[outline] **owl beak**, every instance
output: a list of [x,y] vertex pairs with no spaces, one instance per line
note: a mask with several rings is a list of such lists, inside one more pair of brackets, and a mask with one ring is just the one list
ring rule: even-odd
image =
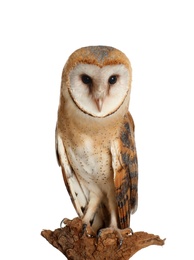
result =
[[103,104],[103,98],[97,98],[99,99],[95,99],[96,104],[99,112],[101,112]]

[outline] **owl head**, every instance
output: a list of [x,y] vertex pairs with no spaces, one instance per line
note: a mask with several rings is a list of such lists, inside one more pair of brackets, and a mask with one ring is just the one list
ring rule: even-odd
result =
[[124,104],[128,107],[131,85],[131,66],[129,61],[125,54],[115,48],[106,46],[90,46],[81,48],[72,53],[65,65],[63,70],[62,77],[61,94],[64,98],[66,103],[71,102],[82,112],[96,118],[103,118],[113,114]]

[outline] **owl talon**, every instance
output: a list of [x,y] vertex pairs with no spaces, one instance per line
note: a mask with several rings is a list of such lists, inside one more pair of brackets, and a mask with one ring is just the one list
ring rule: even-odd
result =
[[101,236],[102,230],[103,229],[99,229],[97,232],[97,238],[99,238]]
[[123,239],[119,239],[118,245],[118,249],[120,249],[123,243]]
[[98,244],[99,239],[102,233],[102,229],[99,229],[97,232],[95,245],[97,246]]
[[82,230],[80,234],[80,238],[81,237],[85,234],[87,228],[87,224],[83,224],[82,226]]
[[114,233],[116,233],[118,246],[118,251],[120,249],[123,243],[123,238],[121,234],[120,230],[116,229],[115,228]]
[[122,233],[127,236],[132,236],[134,233],[132,229],[131,228],[127,228],[122,230],[124,231]]
[[[88,237],[92,238],[96,236],[95,235],[93,231],[91,229],[87,224],[83,224],[82,226],[82,230],[80,234],[80,238],[83,237],[84,234]],[[90,232],[88,234],[88,230],[89,228]]]
[[131,229],[133,228],[128,228],[130,229],[130,233],[127,234],[127,236],[130,236],[134,234],[133,230]]
[[60,223],[60,228],[63,228],[63,224],[66,224],[64,225],[68,224],[69,220],[67,218],[63,218],[61,222]]

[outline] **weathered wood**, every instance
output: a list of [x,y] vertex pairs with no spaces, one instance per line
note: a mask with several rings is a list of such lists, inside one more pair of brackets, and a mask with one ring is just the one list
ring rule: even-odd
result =
[[[43,230],[41,234],[47,241],[59,250],[70,260],[85,260],[83,259],[92,260],[96,259],[101,260],[110,259],[114,260],[118,260],[122,259],[127,260],[133,256],[137,252],[142,249],[151,245],[164,245],[165,239],[161,240],[159,236],[151,234],[144,232],[136,232],[132,235],[125,230],[120,230],[123,237],[123,242],[121,246],[118,245],[118,238],[116,233],[111,229],[106,229],[102,230],[101,234],[98,239],[96,237],[92,237],[88,236],[86,231],[81,237],[82,231],[82,220],[79,218],[75,218],[71,220],[66,219],[66,226],[62,228],[59,228],[53,231],[47,230]],[[87,233],[90,233],[89,229]]]

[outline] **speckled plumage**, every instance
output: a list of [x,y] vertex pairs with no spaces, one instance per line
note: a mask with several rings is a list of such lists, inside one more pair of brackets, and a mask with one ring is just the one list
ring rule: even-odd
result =
[[[131,67],[128,58],[121,52],[115,48],[104,46],[91,46],[82,48],[74,52],[69,58],[64,68],[62,77],[60,102],[58,112],[58,118],[56,130],[56,147],[59,164],[62,169],[64,180],[74,206],[78,214],[88,226],[89,222],[95,230],[104,227],[125,228],[130,226],[130,214],[136,211],[137,205],[137,183],[138,179],[137,164],[137,156],[135,147],[133,119],[128,111],[131,83]],[[82,75],[89,75],[92,83],[90,85],[83,83]],[[111,76],[117,76],[117,82],[113,84],[108,82]]]

